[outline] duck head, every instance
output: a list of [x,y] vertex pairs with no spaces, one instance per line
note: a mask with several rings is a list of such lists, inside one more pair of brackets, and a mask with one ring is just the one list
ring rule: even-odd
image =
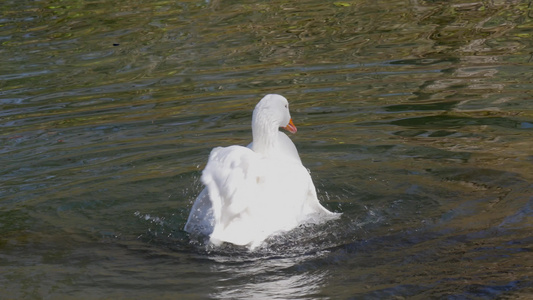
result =
[[252,121],[252,129],[254,126],[261,127],[270,127],[283,128],[292,133],[296,133],[297,129],[291,118],[289,110],[289,104],[286,98],[277,94],[268,94],[261,99],[254,109]]

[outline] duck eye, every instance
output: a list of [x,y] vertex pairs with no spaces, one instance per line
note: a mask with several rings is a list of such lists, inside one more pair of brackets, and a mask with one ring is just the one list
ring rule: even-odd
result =
[[288,105],[286,103],[285,108],[288,108]]

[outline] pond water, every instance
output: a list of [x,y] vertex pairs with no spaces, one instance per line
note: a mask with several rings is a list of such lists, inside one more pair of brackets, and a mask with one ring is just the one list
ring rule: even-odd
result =
[[[63,0],[22,1],[4,0],[0,20],[0,144],[0,287],[4,298],[67,299],[133,298],[142,299],[424,299],[527,299],[533,295],[533,5],[527,1],[271,1],[97,1]],[[216,248],[189,237],[183,230],[191,206],[201,189],[200,175],[212,147],[251,142],[251,113],[258,100],[269,92],[287,96],[298,133],[291,136],[313,178],[322,204],[332,211],[343,212],[341,219],[318,226],[303,227],[273,239],[254,253],[228,245]]]

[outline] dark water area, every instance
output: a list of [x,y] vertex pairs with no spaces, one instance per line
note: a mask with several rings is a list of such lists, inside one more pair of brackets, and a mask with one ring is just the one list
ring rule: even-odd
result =
[[[442,299],[531,299],[533,293],[533,4],[528,1],[145,1],[7,1],[0,3],[0,281],[1,298],[10,299]],[[310,171],[324,207],[343,214],[339,220],[316,226],[305,226],[271,240],[255,252],[228,245],[216,248],[189,236],[183,229],[193,202],[202,188],[199,177],[212,148],[251,142],[251,113],[257,101],[270,92],[287,96],[298,133],[291,136],[305,165]]]

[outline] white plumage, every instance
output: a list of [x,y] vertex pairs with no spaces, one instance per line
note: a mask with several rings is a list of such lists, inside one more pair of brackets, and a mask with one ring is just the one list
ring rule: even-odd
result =
[[209,235],[211,244],[219,245],[223,242],[246,246],[252,249],[260,245],[269,236],[291,230],[303,223],[316,223],[335,218],[341,214],[330,212],[319,204],[313,182],[306,168],[302,164],[296,148],[288,136],[278,129],[282,127],[294,133],[297,129],[292,122],[288,107],[288,101],[280,95],[271,94],[265,96],[254,109],[252,121],[253,142],[246,147],[240,146],[218,147],[212,150],[207,164],[202,174],[201,181],[206,187],[197,198],[192,208],[185,228],[187,232]]

